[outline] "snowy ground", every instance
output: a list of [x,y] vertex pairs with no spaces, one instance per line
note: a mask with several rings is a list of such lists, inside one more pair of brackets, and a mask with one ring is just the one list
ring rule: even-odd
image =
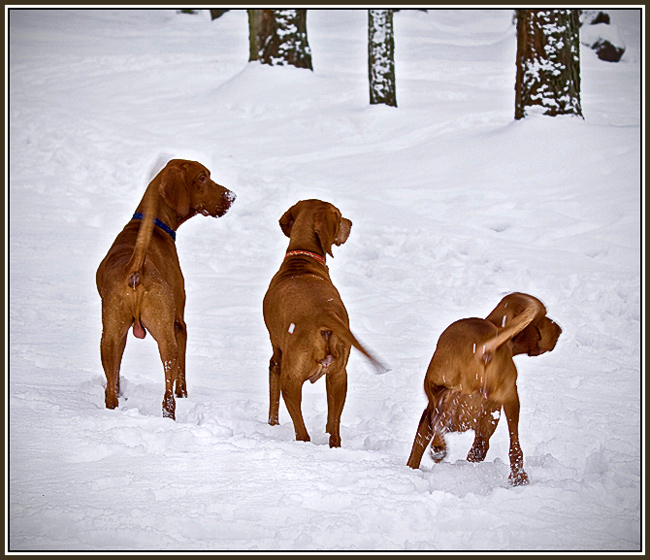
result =
[[[395,16],[398,109],[368,106],[366,11],[309,10],[307,23],[315,71],[248,64],[246,12],[233,10],[217,20],[167,11],[14,11],[9,13],[10,83],[8,238],[8,513],[10,550],[497,550],[638,551],[643,545],[641,491],[641,23],[638,11],[612,11],[612,21],[628,48],[620,64],[605,63],[582,47],[582,97],[585,119],[536,117],[514,122],[515,34],[509,10],[400,11]],[[95,269],[142,197],[149,169],[160,153],[200,160],[239,197],[229,214],[218,220],[195,218],[180,228],[177,243],[187,289],[189,399],[177,402],[177,422],[161,418],[163,375],[154,340],[129,338],[122,366],[125,395],[114,412],[103,407],[104,376],[99,358],[100,302],[94,283]],[[315,197],[331,201],[354,223],[348,243],[336,249],[329,269],[350,313],[353,332],[394,368],[379,377],[357,352],[351,355],[340,450],[327,447],[325,382],[304,385],[303,413],[313,442],[296,443],[290,418],[282,404],[279,427],[267,425],[269,345],[260,302],[288,244],[276,221],[296,200]],[[420,471],[404,466],[425,401],[421,383],[440,332],[456,318],[487,315],[505,293],[524,290],[540,298],[564,331],[555,351],[536,358],[518,356],[522,445],[530,486],[508,487],[507,425],[500,423],[484,464],[465,462],[473,434],[449,435],[450,454],[436,466],[426,454]]]

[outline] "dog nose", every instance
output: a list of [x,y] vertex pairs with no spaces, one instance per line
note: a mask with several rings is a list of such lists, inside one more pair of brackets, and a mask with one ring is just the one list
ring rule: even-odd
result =
[[224,200],[226,201],[229,206],[233,204],[237,197],[236,193],[230,190],[226,189],[223,196]]

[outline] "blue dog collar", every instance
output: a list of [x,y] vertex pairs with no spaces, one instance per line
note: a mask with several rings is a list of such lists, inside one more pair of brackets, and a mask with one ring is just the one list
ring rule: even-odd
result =
[[[154,224],[158,227],[164,231],[175,241],[176,239],[176,232],[163,222],[156,218],[154,220]],[[132,219],[142,220],[144,217],[144,214],[135,212]]]

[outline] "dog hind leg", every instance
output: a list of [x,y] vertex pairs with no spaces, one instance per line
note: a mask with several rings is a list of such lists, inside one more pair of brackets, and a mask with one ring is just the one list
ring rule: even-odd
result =
[[434,462],[439,463],[446,457],[447,453],[447,448],[445,439],[443,434],[439,433],[435,433],[431,446],[430,451],[430,456]]
[[329,447],[340,447],[341,443],[340,430],[340,420],[346,397],[347,387],[347,373],[344,367],[343,371],[333,372],[328,372],[326,376],[326,387],[328,407],[328,418],[326,428],[326,432],[330,434]]
[[119,406],[118,397],[120,393],[120,377],[119,373],[121,361],[126,343],[126,334],[119,339],[115,337],[103,334],[101,342],[101,357],[107,382],[105,392],[105,402],[106,408],[113,409]]
[[280,379],[281,393],[288,411],[292,419],[297,441],[310,441],[310,437],[307,431],[301,411],[302,389],[302,382],[299,376],[294,373],[291,367],[286,367],[283,363],[283,374]]
[[112,316],[108,310],[111,306],[103,306],[103,328],[100,345],[100,349],[101,359],[107,382],[105,392],[105,402],[106,408],[113,409],[119,406],[118,397],[120,394],[120,367],[123,354],[125,348],[128,331],[130,325],[128,321],[121,321],[120,318]]
[[420,465],[422,457],[433,436],[432,424],[431,420],[433,411],[431,405],[428,405],[423,412],[418,427],[407,464],[410,468],[417,469]]

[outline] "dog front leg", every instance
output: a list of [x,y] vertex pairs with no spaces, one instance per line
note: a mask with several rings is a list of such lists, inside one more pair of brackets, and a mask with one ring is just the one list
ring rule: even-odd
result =
[[474,440],[471,448],[468,453],[466,460],[469,462],[482,462],[485,458],[487,454],[489,447],[489,441],[476,432]]
[[467,456],[467,461],[472,462],[482,462],[485,458],[489,449],[489,441],[497,427],[500,417],[500,413],[501,405],[495,406],[487,406],[482,417],[478,421],[475,428],[475,436],[473,444]]
[[[162,404],[163,413],[163,417],[175,420],[175,410],[174,385],[180,374],[180,367],[178,355],[178,349],[173,332],[170,332],[157,339],[161,360],[163,364],[165,379],[165,392]],[[155,337],[158,333],[151,332]]]
[[517,392],[511,401],[504,403],[504,407],[510,435],[510,446],[509,455],[511,468],[511,472],[509,476],[509,482],[515,486],[528,484],[529,480],[523,468],[523,453],[520,446],[518,432],[518,425],[520,409],[520,405]]
[[186,350],[187,336],[186,325],[182,319],[176,320],[174,325],[179,358],[178,376],[175,385],[175,389],[176,397],[181,398],[187,398],[186,371],[185,367],[186,361]]
[[171,359],[169,360],[164,360],[165,382],[165,392],[162,405],[163,411],[163,417],[175,420],[175,401],[173,389],[174,389],[174,382],[178,375],[178,359]]
[[271,425],[279,425],[279,412],[280,390],[281,366],[281,354],[279,350],[274,348],[274,352],[269,365],[269,384],[270,402],[268,423]]

